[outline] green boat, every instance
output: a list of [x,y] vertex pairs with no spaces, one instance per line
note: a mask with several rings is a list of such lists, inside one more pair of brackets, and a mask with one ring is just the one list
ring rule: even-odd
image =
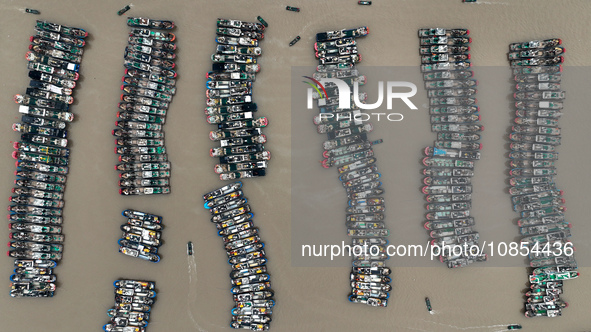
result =
[[36,23],[36,27],[40,29],[52,32],[56,32],[61,34],[75,37],[80,38],[84,38],[88,36],[88,32],[80,28],[68,27],[45,21],[37,20]]
[[431,305],[430,300],[427,296],[425,299],[425,301],[427,309],[429,312],[430,313],[434,312],[432,310],[432,309]]
[[537,283],[548,281],[567,280],[577,278],[579,275],[579,273],[575,271],[564,271],[566,272],[558,273],[546,274],[534,275],[530,275],[529,280],[530,278],[530,283],[535,284],[539,284]]

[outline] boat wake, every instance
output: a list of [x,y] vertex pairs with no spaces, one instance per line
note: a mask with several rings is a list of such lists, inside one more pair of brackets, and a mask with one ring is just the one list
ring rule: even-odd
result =
[[202,328],[197,322],[192,312],[191,308],[191,304],[195,304],[197,296],[197,267],[195,257],[194,255],[187,255],[188,267],[189,285],[188,290],[187,308],[187,312],[196,330],[200,332],[209,332]]
[[485,4],[489,5],[487,4],[498,5],[509,5],[509,3],[502,2],[498,2],[482,1],[478,1],[480,2],[476,2],[472,4],[482,5],[480,4]]
[[507,330],[507,328],[508,324],[489,325],[477,326],[461,327],[453,325],[436,322],[427,320],[423,320],[423,321],[451,328],[458,330],[463,330],[461,331],[467,330],[488,329],[504,328],[500,330],[495,330],[495,332],[503,331]]

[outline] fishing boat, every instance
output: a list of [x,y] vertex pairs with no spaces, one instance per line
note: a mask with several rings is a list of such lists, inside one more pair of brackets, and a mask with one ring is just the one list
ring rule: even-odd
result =
[[432,314],[433,313],[431,305],[430,300],[427,296],[425,299],[425,301],[428,312]]

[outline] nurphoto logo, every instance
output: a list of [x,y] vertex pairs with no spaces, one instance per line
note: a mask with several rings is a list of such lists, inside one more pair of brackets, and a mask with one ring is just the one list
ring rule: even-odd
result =
[[[378,100],[372,104],[363,103],[360,99],[359,86],[358,82],[353,82],[353,104],[351,101],[351,90],[349,85],[342,80],[337,78],[324,78],[317,80],[308,76],[302,76],[313,82],[303,81],[312,87],[307,89],[307,109],[313,109],[313,99],[321,99],[338,98],[338,108],[343,109],[350,109],[354,107],[365,110],[374,110],[378,108],[383,104],[384,96],[384,81],[378,81]],[[417,88],[414,83],[403,81],[387,81],[386,88],[387,109],[392,110],[392,99],[400,99],[412,110],[418,109],[409,98],[413,97],[417,93]],[[395,87],[411,88],[410,92],[394,92]],[[328,88],[331,93],[326,93]]]

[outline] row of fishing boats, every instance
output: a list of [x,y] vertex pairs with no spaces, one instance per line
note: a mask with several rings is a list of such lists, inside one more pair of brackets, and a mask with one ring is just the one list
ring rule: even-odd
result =
[[574,258],[574,247],[568,239],[571,235],[571,224],[566,221],[563,193],[556,185],[555,180],[557,173],[555,162],[558,158],[557,148],[561,143],[561,131],[558,123],[561,116],[565,94],[561,87],[563,55],[565,51],[560,38],[544,39],[510,44],[508,56],[515,80],[515,103],[516,109],[514,121],[510,136],[510,168],[509,190],[514,211],[521,215],[518,224],[520,233],[523,237],[521,241],[528,244],[529,252],[528,256],[532,270],[529,279],[531,290],[526,293],[525,313],[527,317],[543,316],[554,317],[560,316],[567,303],[560,299],[563,281],[578,277],[577,264]]
[[52,272],[62,258],[64,237],[62,230],[65,185],[67,178],[70,151],[68,147],[67,126],[75,118],[69,107],[74,101],[72,94],[79,76],[79,69],[87,32],[81,28],[68,27],[45,21],[35,21],[35,35],[30,38],[31,43],[26,57],[31,80],[25,94],[16,94],[14,99],[19,105],[19,111],[22,115],[21,122],[13,124],[12,128],[21,133],[20,140],[14,143],[15,151],[11,154],[17,161],[15,186],[12,190],[13,194],[9,199],[10,240],[8,256],[15,258],[15,269],[10,278],[12,282],[10,295],[14,297],[52,297],[56,288],[56,277]]
[[106,311],[110,321],[102,327],[105,332],[145,332],[148,325],[152,306],[155,302],[157,293],[154,281],[149,281],[125,279],[115,280],[113,284],[115,288],[115,306]]
[[561,316],[561,310],[567,307],[568,303],[560,299],[560,296],[563,292],[563,281],[577,278],[580,274],[571,265],[554,265],[552,266],[546,266],[533,269],[532,274],[529,276],[530,288],[526,293],[527,300],[525,304],[525,317],[537,317],[541,316],[552,317],[556,317]]
[[140,211],[132,210],[123,210],[122,215],[128,219],[120,228],[123,232],[121,239],[118,240],[119,248],[119,252],[125,255],[142,259],[148,261],[156,263],[160,261],[160,257],[157,251],[162,244],[161,234],[163,227],[163,218],[160,216]]
[[207,73],[205,118],[209,124],[217,126],[217,130],[210,131],[209,138],[220,145],[210,149],[210,157],[219,158],[219,163],[214,166],[214,170],[221,180],[232,180],[242,178],[264,176],[271,156],[270,152],[266,150],[264,144],[268,140],[261,130],[268,125],[268,119],[264,117],[257,117],[257,104],[253,102],[252,89],[253,83],[260,68],[258,58],[262,53],[259,43],[264,37],[265,26],[260,23],[253,23],[221,18],[217,20],[215,53],[211,55],[212,65],[212,71]]
[[[319,66],[311,79],[323,93],[314,93],[313,97],[317,103],[319,113],[313,120],[319,134],[326,134],[328,139],[322,144],[324,148],[322,166],[326,168],[337,168],[339,178],[347,196],[346,221],[347,233],[352,239],[352,247],[361,250],[352,250],[352,270],[350,274],[351,292],[348,297],[350,302],[386,308],[391,288],[390,268],[386,267],[386,261],[389,257],[386,253],[387,237],[390,233],[385,224],[385,206],[381,178],[376,162],[373,146],[382,142],[382,140],[370,141],[366,135],[373,130],[372,124],[361,119],[361,110],[356,107],[344,109],[339,108],[339,90],[335,84],[323,81],[323,79],[338,78],[351,87],[355,84],[364,85],[367,77],[359,74],[355,64],[362,59],[357,51],[356,38],[368,35],[369,30],[366,26],[354,29],[348,29],[318,33],[316,37],[315,54],[319,61]],[[367,93],[360,93],[361,100],[365,100]]]
[[268,331],[271,320],[272,309],[275,304],[271,287],[270,277],[267,271],[267,260],[264,248],[265,244],[260,237],[258,229],[254,224],[252,210],[242,190],[242,183],[238,181],[209,192],[203,195],[204,206],[212,215],[211,220],[216,226],[218,234],[222,239],[231,269],[230,275],[231,281],[231,291],[235,304],[231,311],[232,316],[231,327],[256,331]]
[[166,151],[163,128],[169,106],[176,91],[175,50],[175,34],[152,29],[168,30],[174,28],[174,22],[137,17],[129,17],[126,22],[131,28],[124,54],[125,74],[122,79],[122,93],[118,107],[116,126],[112,133],[116,138],[115,152],[120,163],[114,167],[119,171],[120,195],[142,195],[165,194],[170,193],[170,164]]
[[[431,128],[437,135],[434,145],[425,148],[423,190],[425,195],[427,213],[424,227],[429,233],[432,245],[460,245],[464,248],[477,248],[479,241],[479,234],[475,228],[475,219],[471,216],[472,180],[476,161],[480,159],[481,142],[479,132],[485,128],[480,124],[479,108],[475,97],[478,83],[470,69],[470,46],[469,29],[426,28],[418,31],[420,41],[421,69],[429,99]],[[442,250],[439,259],[450,268],[464,267],[473,263],[487,260],[486,254],[468,250],[460,252],[449,250]]]

